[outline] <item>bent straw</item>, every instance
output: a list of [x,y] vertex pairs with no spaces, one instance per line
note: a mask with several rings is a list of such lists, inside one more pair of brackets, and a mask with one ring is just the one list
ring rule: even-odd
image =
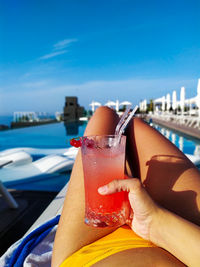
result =
[[131,108],[131,105],[127,106],[127,107],[121,118],[116,127],[115,131],[115,135],[118,135],[119,133],[119,131],[121,127],[124,122],[127,115]]
[[128,117],[122,125],[119,131],[119,141],[121,138],[121,136],[129,122],[137,110],[138,108],[137,104],[135,107],[129,115]]

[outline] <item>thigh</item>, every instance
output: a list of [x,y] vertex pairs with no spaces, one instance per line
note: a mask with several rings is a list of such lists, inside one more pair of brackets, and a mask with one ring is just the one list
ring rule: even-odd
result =
[[145,266],[152,267],[184,267],[185,265],[173,256],[166,251],[160,248],[134,248],[117,253],[106,258],[93,265],[95,267],[108,267],[112,266],[119,267],[123,266],[124,267],[132,267],[130,266],[139,267],[147,267]]
[[[73,168],[65,201],[54,244],[53,261],[53,266],[59,266],[59,264],[63,262],[63,260],[76,251],[82,247],[100,238],[113,231],[113,228],[105,229],[97,229],[89,227],[84,224],[84,215],[85,205],[84,186],[83,173],[81,155],[80,151],[79,151]],[[115,130],[116,125],[119,120],[118,115],[112,110],[106,107],[100,107],[95,113],[89,122],[84,135],[94,135],[113,134]]]
[[[195,223],[200,225],[200,172],[188,158],[174,145],[156,130],[148,125],[140,119],[134,119],[130,124],[127,132],[128,136],[127,140],[129,148],[128,150],[129,164],[132,168],[133,172],[135,172],[137,177],[140,177],[147,190],[153,199],[162,206]],[[135,165],[139,168],[134,169]]]

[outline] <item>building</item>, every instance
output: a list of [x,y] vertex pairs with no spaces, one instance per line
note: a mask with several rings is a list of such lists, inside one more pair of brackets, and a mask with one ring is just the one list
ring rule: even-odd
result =
[[75,121],[79,119],[79,118],[84,116],[85,112],[84,107],[81,107],[78,103],[78,98],[76,97],[65,97],[64,115],[64,121]]

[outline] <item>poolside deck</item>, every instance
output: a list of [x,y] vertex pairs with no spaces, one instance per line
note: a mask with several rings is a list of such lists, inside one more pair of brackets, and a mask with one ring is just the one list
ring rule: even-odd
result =
[[[171,129],[193,137],[199,139],[200,139],[200,129],[191,127],[184,125],[177,124],[173,122],[169,121],[165,121],[158,118],[153,117],[152,116],[153,122],[157,123],[161,125]],[[151,116],[148,116],[146,117],[147,121],[151,118]]]
[[8,247],[23,236],[46,208],[49,204],[55,197],[57,194],[57,192],[30,191],[13,190],[11,188],[10,192],[13,196],[19,205],[19,209],[10,209],[0,194],[0,219],[1,217],[0,224],[0,256],[6,251]]

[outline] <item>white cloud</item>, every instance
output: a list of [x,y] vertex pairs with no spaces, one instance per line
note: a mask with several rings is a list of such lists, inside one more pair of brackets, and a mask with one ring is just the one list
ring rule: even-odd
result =
[[60,50],[62,51],[53,52],[45,55],[39,58],[39,59],[43,60],[41,59],[47,59],[52,58],[59,55],[67,53],[67,50]]
[[55,44],[54,45],[54,49],[56,50],[60,50],[65,48],[71,44],[71,43],[79,41],[76,39],[66,39],[61,41],[60,41]]
[[79,41],[76,39],[65,39],[61,41],[60,41],[53,45],[51,53],[45,55],[39,58],[40,60],[44,60],[55,57],[59,55],[60,55],[64,54],[68,52],[68,51],[64,49],[69,46],[71,43]]
[[27,82],[24,83],[23,82],[22,87],[29,88],[41,88],[46,85],[47,85],[49,81],[45,80],[43,80],[41,81]]

